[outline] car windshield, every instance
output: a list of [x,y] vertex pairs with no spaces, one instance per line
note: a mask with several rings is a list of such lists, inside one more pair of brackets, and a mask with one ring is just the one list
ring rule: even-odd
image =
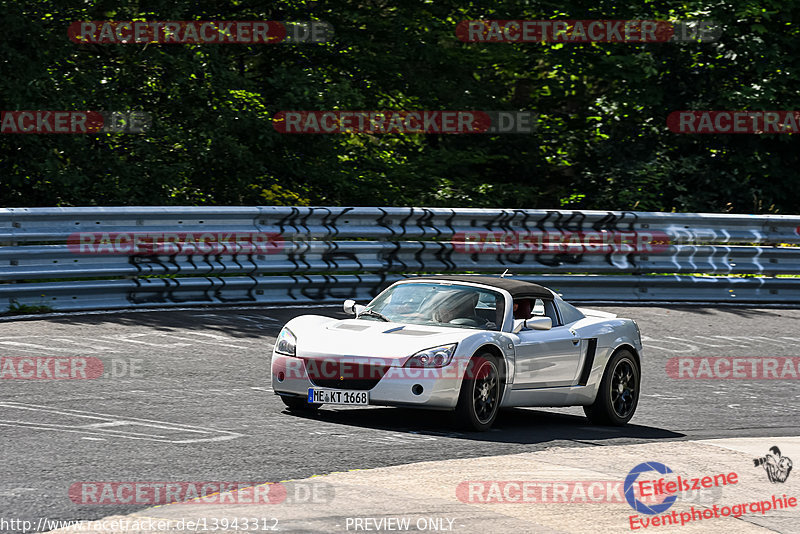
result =
[[502,294],[491,290],[468,286],[436,283],[404,283],[392,287],[380,295],[369,304],[358,318],[366,320],[389,320],[393,322],[490,330],[499,330],[502,326],[504,310],[504,299]]

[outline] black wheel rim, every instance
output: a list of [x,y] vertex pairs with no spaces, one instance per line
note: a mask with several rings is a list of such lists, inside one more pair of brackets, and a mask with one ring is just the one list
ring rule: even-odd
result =
[[475,415],[478,421],[483,424],[490,422],[496,410],[499,394],[499,386],[498,373],[495,365],[487,360],[483,360],[479,365],[477,370],[473,388],[473,404]]
[[611,404],[616,415],[621,418],[627,418],[634,408],[637,393],[636,374],[633,364],[629,359],[622,359],[617,364],[612,374],[611,387]]

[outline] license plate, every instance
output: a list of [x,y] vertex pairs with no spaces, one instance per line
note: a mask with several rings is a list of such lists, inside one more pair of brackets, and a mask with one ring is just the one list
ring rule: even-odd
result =
[[308,403],[318,403],[348,405],[369,405],[369,400],[368,392],[355,390],[345,390],[314,388],[308,388]]

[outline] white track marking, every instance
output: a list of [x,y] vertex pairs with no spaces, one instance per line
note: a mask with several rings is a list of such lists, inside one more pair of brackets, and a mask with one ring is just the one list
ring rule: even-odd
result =
[[138,344],[162,348],[175,348],[192,346],[188,343],[152,343],[131,338],[137,338],[145,336],[149,336],[152,334],[146,333],[131,333],[129,334],[124,334],[112,336],[103,336],[102,339],[111,339],[129,343]]
[[183,337],[179,336],[169,336],[173,339],[188,341],[192,341],[190,342],[221,347],[226,347],[243,350],[248,350],[250,347],[239,346],[228,343],[215,342],[193,339]]
[[[23,347],[31,347],[37,349],[37,353],[48,352],[58,352],[74,354],[74,350],[70,349],[62,348],[49,347],[44,345],[39,345],[31,343],[26,343],[11,341],[0,341],[0,344],[10,346],[14,348]],[[17,349],[20,350],[27,350],[25,349]]]
[[[784,336],[773,338],[762,336],[731,336],[712,335],[708,336],[693,336],[706,340],[702,342],[695,339],[690,339],[673,336],[666,336],[662,338],[654,338],[642,335],[642,341],[646,348],[680,354],[685,353],[702,352],[705,347],[734,349],[738,348],[751,349],[755,346],[768,345],[775,345],[781,347],[794,347],[800,339]],[[707,343],[717,341],[726,344],[719,344]],[[675,345],[675,348],[669,348],[669,345]]]
[[[25,428],[87,434],[91,436],[104,436],[146,440],[181,444],[188,443],[222,441],[238,438],[244,435],[239,433],[196,426],[179,424],[154,420],[135,418],[121,418],[112,415],[79,410],[57,409],[45,406],[10,402],[0,402],[0,408],[8,408],[22,410],[29,412],[39,412],[92,421],[97,421],[81,425],[55,424],[16,420],[0,420],[0,426]],[[108,427],[122,427],[127,425],[162,430],[176,431],[203,437],[193,437],[189,439],[177,439],[171,438],[167,435],[118,430],[114,430]]]
[[665,336],[665,339],[670,339],[678,341],[688,342],[699,345],[715,348],[725,348],[733,346],[726,344],[724,345],[706,343],[692,339],[692,340],[687,339],[678,337],[670,336]]
[[51,338],[52,340],[75,345],[88,347],[98,352],[119,352],[118,349],[107,346],[87,343],[84,341],[77,341],[66,338],[60,337],[58,338]]

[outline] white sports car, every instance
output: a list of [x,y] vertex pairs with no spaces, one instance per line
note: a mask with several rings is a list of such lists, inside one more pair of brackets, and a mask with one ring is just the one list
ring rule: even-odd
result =
[[346,300],[344,309],[356,317],[343,320],[314,315],[298,316],[287,323],[276,340],[271,363],[272,388],[291,410],[314,410],[325,404],[350,405],[387,405],[452,410],[461,426],[480,432],[491,428],[500,407],[565,406],[582,405],[591,422],[621,426],[631,419],[637,406],[641,379],[642,340],[635,321],[604,312],[575,308],[546,287],[510,278],[463,275],[414,277],[394,283],[365,306]]

